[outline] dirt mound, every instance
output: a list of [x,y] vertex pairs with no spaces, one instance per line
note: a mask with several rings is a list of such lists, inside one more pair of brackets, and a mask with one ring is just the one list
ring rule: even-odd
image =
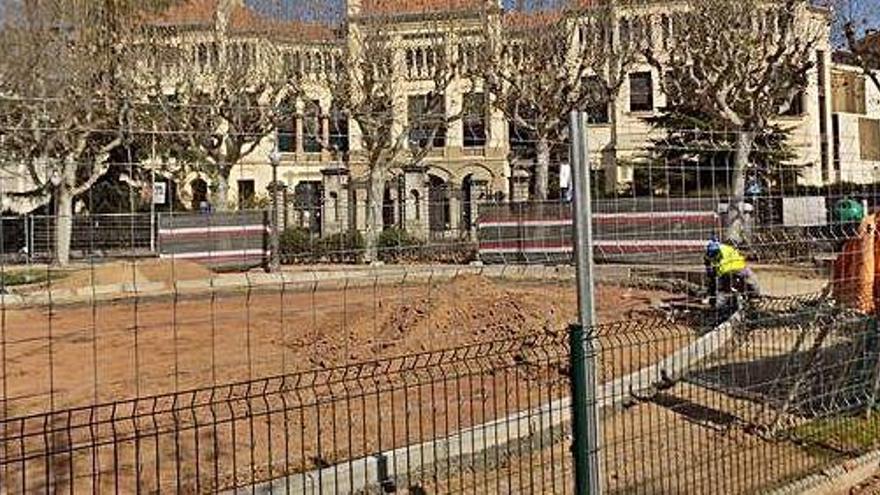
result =
[[[363,317],[348,326],[348,343],[337,337],[320,339],[317,344],[321,351],[310,357],[315,365],[330,366],[343,363],[346,359],[359,360],[430,351],[453,346],[538,335],[561,336],[577,316],[576,292],[573,286],[544,287],[540,291],[526,286],[507,286],[479,276],[466,275],[435,286],[427,293],[423,293],[409,299],[379,301],[375,314]],[[653,302],[659,297],[657,292],[608,286],[599,288],[596,299],[603,302],[599,312],[600,322],[605,315],[618,319],[649,311]],[[348,356],[341,355],[344,348],[350,351]]]
[[92,286],[100,286],[120,284],[145,283],[161,283],[168,287],[172,285],[174,281],[179,281],[211,278],[214,274],[208,268],[193,262],[182,260],[156,260],[142,260],[99,264],[89,268],[75,271],[52,285],[53,289],[79,289]]

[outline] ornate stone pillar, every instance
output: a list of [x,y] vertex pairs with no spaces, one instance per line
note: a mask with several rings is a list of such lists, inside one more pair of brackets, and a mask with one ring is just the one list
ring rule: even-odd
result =
[[415,236],[427,239],[429,222],[427,175],[427,167],[421,166],[410,166],[403,169],[403,182],[401,194],[403,203],[401,224],[406,231]]
[[346,231],[348,227],[349,173],[347,169],[342,167],[333,167],[322,170],[323,195],[322,200],[321,231],[322,235],[332,235]]

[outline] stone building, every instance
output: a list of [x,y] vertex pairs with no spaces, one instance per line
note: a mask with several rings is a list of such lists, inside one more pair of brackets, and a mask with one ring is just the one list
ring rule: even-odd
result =
[[[273,21],[273,29],[289,29],[298,33],[293,42],[270,52],[261,49],[266,19],[241,0],[194,0],[166,11],[161,22],[178,27],[175,43],[183,50],[177,71],[209,71],[216,53],[229,49],[270,64],[290,64],[302,75],[303,95],[292,104],[290,113],[258,147],[235,166],[230,177],[231,201],[242,205],[268,191],[273,175],[268,154],[277,146],[279,189],[286,199],[285,220],[327,234],[366,226],[367,160],[360,126],[338,106],[328,82],[350,67],[341,67],[344,52],[379,18],[394,50],[392,67],[396,77],[393,99],[388,110],[392,115],[391,132],[404,132],[406,139],[427,139],[406,123],[427,106],[423,100],[431,90],[431,67],[442,57],[466,57],[470,39],[485,33],[499,33],[507,15],[497,0],[348,0],[345,4],[343,27],[334,29],[313,22]],[[382,214],[385,226],[396,225],[425,238],[465,235],[474,225],[477,202],[497,198],[521,201],[529,198],[531,157],[519,154],[509,121],[488,103],[480,81],[455,75],[442,93],[443,117],[458,116],[430,137],[430,149],[417,158],[402,152],[387,169]],[[796,163],[804,166],[800,183],[815,186],[841,182],[876,182],[879,158],[880,106],[876,89],[854,68],[833,59],[829,32],[814,52],[816,66],[797,104],[779,122],[791,129],[791,143],[797,153]],[[646,63],[634,67],[616,100],[589,125],[592,168],[604,170],[608,188],[623,187],[633,180],[632,169],[621,164],[644,149],[654,131],[644,120],[666,104],[654,69]],[[623,25],[639,18],[658,26],[671,21],[663,2],[635,11],[620,9],[618,21]],[[179,189],[192,197],[204,194],[208,177],[188,177]],[[666,29],[653,29],[652,42],[661,46]],[[809,22],[823,23],[827,12],[813,11]]]

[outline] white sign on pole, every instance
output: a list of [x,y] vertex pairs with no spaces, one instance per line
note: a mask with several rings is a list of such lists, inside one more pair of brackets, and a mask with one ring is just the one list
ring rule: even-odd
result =
[[166,199],[167,185],[165,182],[154,182],[153,185],[153,204],[161,205],[166,203]]
[[571,168],[569,164],[564,163],[560,165],[559,180],[561,189],[566,189],[571,187]]

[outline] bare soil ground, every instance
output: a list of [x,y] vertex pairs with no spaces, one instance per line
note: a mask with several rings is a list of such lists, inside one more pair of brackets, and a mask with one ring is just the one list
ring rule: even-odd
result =
[[[216,293],[196,298],[175,298],[5,310],[2,317],[4,413],[9,418],[261,378],[317,370],[297,377],[294,383],[271,381],[206,393],[174,396],[172,406],[158,399],[5,422],[5,448],[12,452],[7,471],[9,493],[73,486],[77,490],[181,489],[185,492],[202,492],[274,478],[284,473],[301,472],[381,450],[429,440],[521,410],[533,408],[567,394],[562,347],[547,342],[564,342],[566,327],[575,317],[576,295],[572,285],[499,283],[464,275],[449,283],[305,293],[277,291]],[[609,330],[602,376],[616,376],[657,360],[693,337],[688,330],[667,325],[635,352],[609,352],[625,342],[636,342],[638,335],[620,341],[631,329],[626,326]],[[598,288],[599,318],[606,321],[657,317],[651,305],[667,295],[661,292],[605,286]],[[412,356],[406,360],[376,361],[397,356]],[[338,367],[364,362],[373,363],[352,368]],[[505,342],[518,342],[516,349],[503,347]],[[533,337],[546,343],[523,344]]]
[[[85,305],[7,309],[2,313],[3,411],[8,419],[37,413],[33,420],[10,419],[5,424],[7,493],[26,493],[34,490],[131,492],[167,490],[194,493],[235,487],[328,466],[371,453],[438,438],[468,427],[544,404],[568,394],[562,346],[567,324],[575,319],[576,297],[573,284],[493,282],[476,276],[462,276],[449,283],[311,292],[277,290],[218,292],[199,297],[133,300]],[[713,492],[716,485],[747,494],[763,481],[796,474],[817,460],[787,444],[770,445],[740,431],[695,420],[675,406],[646,403],[604,418],[603,429],[608,452],[607,485],[612,492]],[[662,316],[652,308],[669,293],[601,285],[597,296],[599,321],[621,321],[600,335],[600,381],[606,381],[657,361],[695,338],[693,330],[671,322],[641,323]],[[498,470],[453,474],[423,487],[430,493],[468,491],[483,493],[566,493],[571,483],[566,441],[498,460]],[[40,416],[43,412],[298,373],[293,383],[277,380],[180,395],[58,415]],[[139,265],[140,275],[151,281],[202,277],[195,268],[189,276],[158,265],[150,275]],[[790,460],[791,470],[761,471],[762,463],[777,453]],[[108,283],[124,283],[131,279],[123,265],[100,275]],[[86,279],[73,274],[65,283],[87,285],[99,279],[93,271]],[[748,479],[746,466],[763,474]]]
[[184,281],[204,279],[209,279],[215,275],[212,271],[200,264],[185,260],[178,260],[140,259],[136,261],[104,263],[68,271],[62,271],[49,267],[43,268],[48,272],[55,272],[63,277],[49,284],[43,283],[23,288],[22,293],[51,290],[71,289],[75,290],[92,287],[122,284],[160,283],[170,288],[175,281]]
[[[3,385],[8,417],[24,414],[158,394],[251,379],[422,352],[451,349],[468,344],[543,334],[562,335],[575,316],[576,298],[572,285],[509,285],[465,275],[448,284],[330,291],[309,293],[276,291],[262,292],[213,293],[204,297],[155,300],[130,300],[74,306],[7,308],[2,316]],[[608,321],[645,314],[664,293],[608,286],[599,288],[599,318]]]
[[879,472],[870,478],[847,490],[836,492],[831,492],[835,495],[876,495],[880,494],[880,472]]
[[[656,400],[644,402],[624,410],[610,411],[603,416],[601,428],[602,478],[605,493],[616,494],[640,493],[657,494],[752,494],[805,475],[824,465],[825,459],[791,443],[763,440],[737,425],[736,407],[723,396],[679,384]],[[569,438],[565,438],[525,455],[502,456],[491,469],[463,470],[453,471],[451,475],[417,481],[401,493],[558,494],[573,493],[574,475]]]

